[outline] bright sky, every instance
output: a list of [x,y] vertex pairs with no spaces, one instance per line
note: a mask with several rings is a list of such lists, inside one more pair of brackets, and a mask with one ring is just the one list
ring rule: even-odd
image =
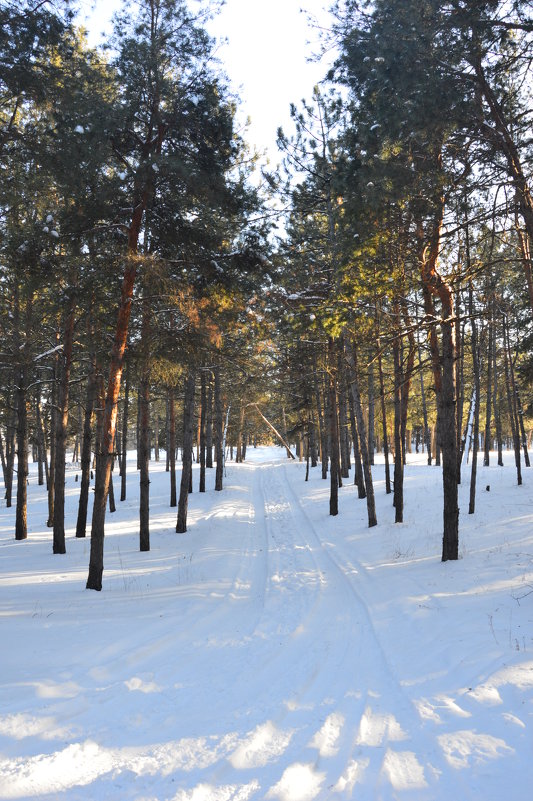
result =
[[[220,47],[219,56],[225,65],[225,69],[241,98],[241,115],[252,118],[248,140],[260,150],[267,150],[272,161],[277,162],[276,131],[281,124],[288,134],[292,132],[289,115],[290,102],[298,103],[303,97],[310,98],[313,87],[326,74],[329,63],[308,63],[306,59],[318,50],[318,32],[308,26],[305,13],[300,12],[302,6],[323,25],[327,25],[328,15],[324,10],[329,0],[227,0],[221,13],[209,27],[212,34],[218,38],[228,38],[228,44]],[[93,41],[99,41],[99,33],[109,26],[112,14],[120,5],[120,0],[80,0],[85,13],[80,18],[90,30]]]

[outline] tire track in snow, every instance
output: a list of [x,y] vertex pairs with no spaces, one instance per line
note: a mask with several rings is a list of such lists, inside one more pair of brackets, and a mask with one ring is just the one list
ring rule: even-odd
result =
[[[342,751],[344,766],[335,783],[330,784],[331,789],[351,795],[354,785],[358,781],[358,799],[364,799],[363,790],[369,790],[368,801],[378,798],[396,798],[394,790],[411,791],[413,797],[434,801],[438,792],[438,775],[450,769],[437,742],[428,747],[424,727],[417,710],[399,680],[383,649],[364,598],[354,585],[354,573],[360,583],[367,586],[371,580],[362,564],[353,556],[346,565],[350,571],[350,577],[318,533],[314,523],[302,506],[298,495],[292,485],[287,466],[284,466],[285,484],[290,494],[293,508],[297,510],[317,554],[325,575],[332,571],[344,587],[353,605],[353,613],[361,622],[358,652],[363,654],[364,673],[370,680],[363,692],[364,710],[359,720],[351,718],[351,734],[345,735]],[[469,788],[460,775],[456,776],[458,797],[467,797]],[[391,783],[387,788],[383,781],[384,773]],[[389,743],[395,744],[383,753]],[[414,752],[403,750],[414,746]],[[341,702],[339,711],[345,711]]]

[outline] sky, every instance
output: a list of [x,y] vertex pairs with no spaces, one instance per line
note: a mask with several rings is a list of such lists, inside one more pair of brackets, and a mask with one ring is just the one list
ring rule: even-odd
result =
[[[329,66],[329,62],[311,63],[307,59],[319,50],[317,32],[308,25],[305,13],[300,10],[302,6],[325,27],[328,23],[327,0],[227,0],[223,10],[209,26],[210,33],[218,39],[227,39],[229,43],[220,45],[218,54],[235,90],[241,98],[241,121],[249,117],[251,122],[247,140],[261,151],[265,150],[273,163],[280,160],[276,145],[276,130],[281,125],[287,133],[292,133],[289,110],[291,102],[298,104],[302,98],[310,98],[314,85],[323,78]],[[88,27],[92,42],[99,42],[99,34],[110,26],[111,15],[120,5],[120,0],[81,0],[82,13],[79,20]]]

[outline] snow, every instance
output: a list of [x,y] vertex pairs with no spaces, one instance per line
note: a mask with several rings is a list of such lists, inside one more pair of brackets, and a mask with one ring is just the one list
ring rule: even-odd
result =
[[[74,538],[78,485],[72,468],[67,473],[67,555],[52,555],[51,531],[46,528],[46,495],[31,467],[28,541],[14,542],[14,509],[0,508],[0,614],[3,638],[0,678],[0,799],[135,799],[139,801],[311,801],[315,799],[427,799],[528,800],[532,785],[533,671],[533,494],[527,469],[524,486],[516,487],[511,453],[504,468],[479,466],[477,514],[461,516],[460,561],[441,564],[441,485],[439,468],[426,466],[424,455],[411,455],[405,478],[405,523],[396,526],[390,496],[385,496],[382,463],[374,466],[379,526],[366,527],[366,507],[350,481],[340,492],[340,516],[328,516],[328,484],[315,468],[305,484],[305,464],[289,462],[278,448],[249,449],[246,464],[228,463],[225,490],[214,493],[214,471],[208,470],[207,493],[190,495],[188,534],[175,534],[176,510],[168,508],[168,479],[163,462],[151,462],[151,552],[138,553],[138,476],[129,462],[128,498],[107,521],[103,593],[85,591],[90,541]],[[463,468],[460,506],[467,510],[469,469]]]

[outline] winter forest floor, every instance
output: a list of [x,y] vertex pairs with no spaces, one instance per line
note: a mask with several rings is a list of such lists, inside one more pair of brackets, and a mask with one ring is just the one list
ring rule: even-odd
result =
[[505,467],[479,468],[477,514],[467,516],[469,468],[462,471],[460,562],[441,564],[441,471],[426,467],[424,455],[412,456],[405,475],[405,524],[395,526],[391,498],[385,495],[382,464],[374,467],[379,527],[366,528],[366,506],[349,483],[340,491],[340,516],[328,517],[328,485],[316,468],[304,483],[305,464],[289,463],[277,448],[259,448],[242,465],[228,464],[225,491],[214,493],[214,471],[208,471],[208,492],[190,496],[188,534],[175,534],[175,510],[168,509],[168,479],[163,462],[151,464],[151,552],[137,552],[137,476],[131,463],[127,501],[108,517],[103,593],[85,591],[90,542],[73,538],[78,486],[71,471],[67,473],[67,556],[53,556],[44,489],[30,479],[29,540],[14,542],[14,510],[0,509],[0,799],[183,801],[354,799],[527,801],[533,785],[533,474],[525,470],[525,485],[517,488],[511,457]]

